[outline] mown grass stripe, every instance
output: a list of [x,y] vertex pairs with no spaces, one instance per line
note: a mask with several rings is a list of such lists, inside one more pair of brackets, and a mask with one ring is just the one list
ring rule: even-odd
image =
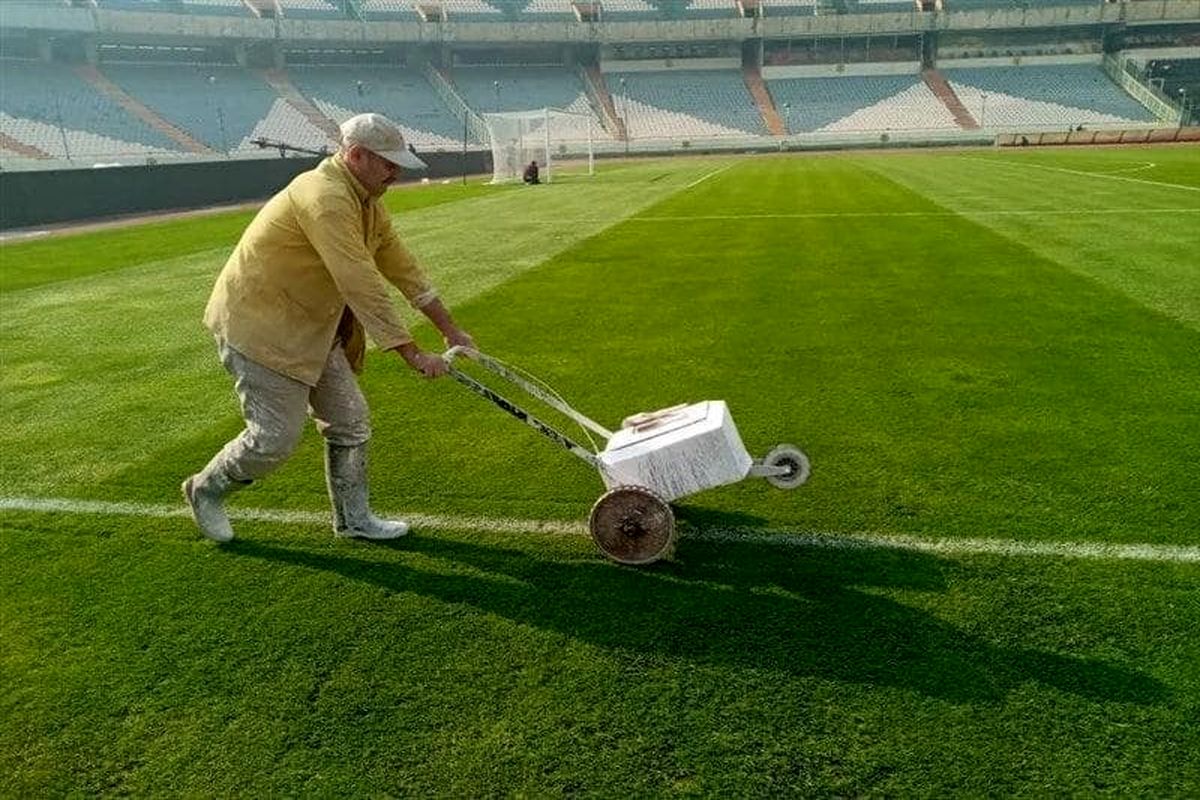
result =
[[[1200,546],[1175,546],[1137,543],[1127,544],[1095,542],[1031,541],[978,538],[935,538],[893,534],[880,534],[821,532],[799,532],[784,529],[707,526],[682,533],[685,538],[711,542],[748,543],[790,548],[853,549],[896,549],[943,555],[996,555],[1014,557],[1050,557],[1101,560],[1117,560],[1200,563]],[[85,514],[155,518],[186,518],[191,513],[183,506],[53,498],[0,497],[0,510],[45,513]],[[587,535],[587,527],[581,523],[477,516],[397,513],[416,527],[494,533],[533,533],[563,535]],[[328,525],[329,513],[298,510],[238,508],[230,510],[230,517],[237,520],[309,525]]]
[[1169,213],[1192,214],[1200,213],[1200,208],[1142,208],[1073,209],[1045,210],[1030,209],[950,211],[896,211],[763,213],[688,215],[633,216],[628,221],[639,222],[674,222],[755,220],[849,218],[930,218],[971,216],[992,217],[1079,217],[1113,215],[1120,216]]

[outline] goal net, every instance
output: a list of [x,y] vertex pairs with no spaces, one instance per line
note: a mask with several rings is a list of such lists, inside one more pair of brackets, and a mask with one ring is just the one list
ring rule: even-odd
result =
[[552,108],[534,110],[483,114],[490,138],[493,160],[493,183],[504,183],[522,180],[526,166],[532,161],[538,161],[541,181],[552,181],[556,163],[566,158],[586,158],[588,175],[594,174],[593,121],[591,115]]

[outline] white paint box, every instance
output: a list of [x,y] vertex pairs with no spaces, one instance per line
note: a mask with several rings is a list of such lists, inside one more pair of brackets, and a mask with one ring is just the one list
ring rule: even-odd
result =
[[747,477],[753,461],[744,446],[724,401],[705,401],[637,415],[626,419],[621,430],[615,433],[598,456],[601,474],[607,488],[625,485],[645,486],[668,501],[714,487],[739,481]]

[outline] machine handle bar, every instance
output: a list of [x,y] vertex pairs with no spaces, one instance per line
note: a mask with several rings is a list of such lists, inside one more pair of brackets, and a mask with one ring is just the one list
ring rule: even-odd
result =
[[479,351],[459,345],[450,348],[441,356],[454,373],[452,363],[454,358],[461,355],[469,358],[495,374],[515,385],[530,395],[542,401],[582,426],[607,440],[612,438],[613,433],[568,405],[563,400],[530,381],[493,358]]
[[470,390],[490,401],[504,411],[533,428],[592,466],[598,468],[599,460],[595,454],[552,427],[538,419],[521,407],[457,368],[450,363],[456,351],[463,352],[465,348],[455,347],[442,356],[447,361],[448,373],[452,378]]

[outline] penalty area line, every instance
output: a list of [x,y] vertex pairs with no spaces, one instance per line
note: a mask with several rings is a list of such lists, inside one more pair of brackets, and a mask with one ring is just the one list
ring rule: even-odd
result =
[[[950,556],[993,555],[1013,557],[1034,557],[1186,563],[1200,563],[1200,547],[1153,544],[1022,540],[995,538],[941,538],[896,534],[813,532],[784,529],[713,526],[686,530],[681,534],[684,539],[717,543],[745,543],[783,548],[860,549],[894,549]],[[0,511],[161,518],[190,518],[190,511],[182,505],[151,504],[58,498],[13,497],[0,497]],[[439,529],[493,533],[532,533],[585,536],[588,528],[581,522],[503,518],[470,515],[402,514],[415,528]],[[280,509],[230,508],[231,519],[311,526],[328,526],[330,521],[329,513]]]
[[725,166],[708,173],[696,180],[686,185],[685,190],[693,188],[710,178],[715,176],[727,170],[733,166],[733,162]]
[[[975,156],[964,156],[964,158],[974,161],[991,163],[1011,167],[1037,169],[1092,178],[1096,178],[1134,183],[1151,186],[1195,192],[1200,192],[1200,186],[1181,184],[1128,177],[1123,175],[1115,174],[1116,171],[1104,172],[1094,172],[1012,160]],[[1143,162],[1150,164],[1154,162]]]

